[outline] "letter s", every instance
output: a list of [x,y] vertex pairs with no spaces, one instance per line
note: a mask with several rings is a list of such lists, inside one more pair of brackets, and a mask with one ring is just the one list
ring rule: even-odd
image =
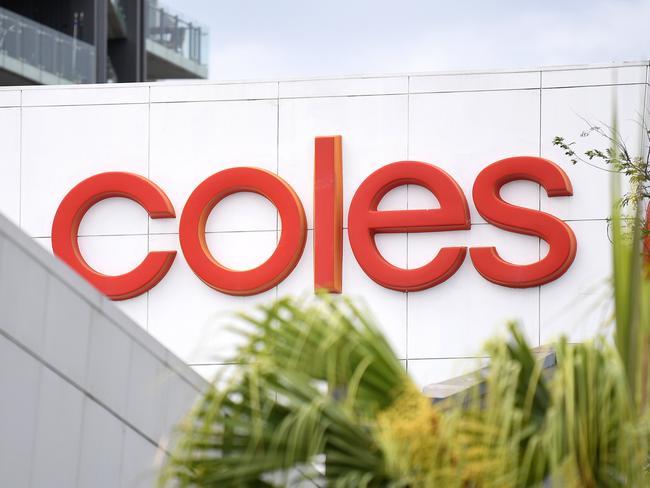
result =
[[544,187],[549,197],[562,196],[569,196],[573,194],[571,182],[565,172],[555,163],[539,157],[512,157],[495,162],[484,169],[476,178],[473,189],[473,200],[478,211],[485,220],[499,228],[513,232],[540,237],[549,244],[549,252],[544,258],[534,263],[525,265],[516,265],[503,260],[494,247],[475,247],[470,249],[470,255],[475,268],[484,277],[491,282],[504,286],[518,288],[534,287],[553,281],[565,273],[575,258],[577,247],[575,235],[568,225],[556,217],[541,211],[524,208],[507,203],[500,198],[500,188],[507,183],[516,180],[528,180],[538,183]]

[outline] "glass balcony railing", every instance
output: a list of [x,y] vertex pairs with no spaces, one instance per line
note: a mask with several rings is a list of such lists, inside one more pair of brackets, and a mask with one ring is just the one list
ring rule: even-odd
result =
[[123,4],[124,0],[110,0],[111,3],[122,18],[126,17],[125,13],[125,9]]
[[[54,75],[62,83],[94,83],[96,79],[95,64],[95,48],[91,45],[21,16],[5,9],[0,8],[0,57],[9,57],[21,64],[34,68],[38,71]],[[22,69],[19,74],[38,82],[43,79],[34,79],[37,75],[30,75],[27,69]]]
[[154,0],[147,1],[148,8],[147,25],[147,38],[165,47],[202,66],[207,66],[208,60],[208,48],[209,34],[207,28],[196,23],[188,21],[166,8],[161,6]]
[[122,38],[126,37],[127,30],[126,23],[126,10],[124,4],[125,0],[110,0],[109,7],[109,16],[108,21],[109,39],[113,38]]

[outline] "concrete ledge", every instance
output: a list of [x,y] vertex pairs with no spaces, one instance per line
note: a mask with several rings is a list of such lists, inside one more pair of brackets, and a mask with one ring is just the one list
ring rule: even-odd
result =
[[157,58],[160,62],[157,70],[155,66],[148,68],[153,70],[147,76],[160,79],[186,77],[207,78],[209,68],[187,58],[181,54],[147,38],[146,43],[146,49],[148,54]]
[[[489,370],[489,365],[476,371],[441,382],[428,385],[423,388],[424,395],[430,398],[434,404],[451,399],[456,399],[465,402],[469,400],[469,395],[474,388],[478,388],[479,394],[482,398],[486,392],[486,380]],[[533,349],[533,352],[539,362],[541,362],[543,370],[550,370],[556,366],[556,355],[554,350],[549,346],[542,346]]]
[[3,399],[0,403],[0,486],[26,486],[29,479],[36,480],[35,486],[102,486],[127,487],[153,485],[161,462],[169,451],[174,429],[206,387],[207,382],[118,309],[114,304],[62,262],[53,256],[4,217],[0,215],[0,393]]

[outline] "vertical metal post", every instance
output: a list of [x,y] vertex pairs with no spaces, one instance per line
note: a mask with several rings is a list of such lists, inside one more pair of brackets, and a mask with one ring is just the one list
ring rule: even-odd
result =
[[138,49],[140,61],[139,64],[139,72],[138,81],[147,81],[147,58],[146,41],[148,33],[147,28],[148,16],[147,7],[149,0],[137,0],[139,13],[138,18],[139,27],[138,30]]
[[94,43],[96,55],[95,57],[96,67],[96,83],[104,83],[107,81],[108,49],[108,0],[94,0]]
[[186,25],[187,34],[183,36],[183,51],[185,56],[189,59],[193,59],[193,53],[192,49],[193,45],[192,41],[193,31],[193,27],[190,21]]
[[146,80],[146,49],[147,7],[146,0],[130,0],[124,3],[124,11],[126,23],[126,39],[112,39],[109,43],[109,49],[110,57],[119,82],[138,82]]
[[16,41],[17,49],[17,53],[18,59],[24,61],[23,54],[22,43],[24,42],[22,30],[22,24],[19,22],[17,22],[18,27],[17,30],[17,43]]

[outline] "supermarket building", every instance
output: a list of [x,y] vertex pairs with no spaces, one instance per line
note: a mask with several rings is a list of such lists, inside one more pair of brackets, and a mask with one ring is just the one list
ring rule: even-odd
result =
[[[501,72],[447,73],[264,82],[198,82],[10,88],[0,89],[0,126],[5,142],[0,148],[0,252],[0,389],[9,401],[0,403],[0,480],[12,486],[138,486],[151,481],[155,465],[164,459],[172,427],[214,373],[225,369],[238,340],[225,327],[232,322],[230,312],[246,310],[288,294],[312,294],[316,285],[363,299],[409,371],[422,386],[476,367],[484,340],[517,319],[533,345],[546,344],[563,332],[576,342],[592,335],[608,317],[610,175],[583,163],[575,165],[551,142],[556,135],[577,140],[576,148],[607,147],[606,141],[579,136],[589,125],[610,123],[615,108],[623,141],[635,152],[648,149],[641,128],[650,118],[648,62]],[[107,298],[52,254],[52,250],[94,281],[95,287],[121,300]],[[499,260],[484,252],[477,249],[495,247]],[[144,258],[159,262],[146,273]]]

